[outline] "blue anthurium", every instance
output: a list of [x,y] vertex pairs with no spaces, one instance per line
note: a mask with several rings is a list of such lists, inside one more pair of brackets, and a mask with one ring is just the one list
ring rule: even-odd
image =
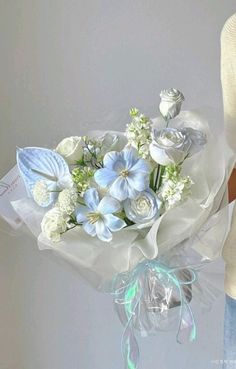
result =
[[120,230],[127,225],[125,222],[114,214],[121,210],[121,205],[118,200],[115,199],[110,196],[105,196],[100,201],[99,195],[97,190],[93,188],[86,190],[83,198],[86,205],[81,205],[77,208],[76,213],[76,217],[78,224],[82,224],[83,228],[89,235],[93,237],[97,235],[99,239],[106,242],[110,242],[112,239],[112,233]]
[[139,157],[137,150],[131,147],[127,147],[120,152],[110,152],[105,155],[103,162],[104,168],[97,170],[94,176],[95,180],[99,186],[109,188],[110,195],[119,200],[122,201],[128,198],[136,198],[139,192],[143,191],[148,188],[149,184],[150,165],[147,161]]
[[29,196],[33,197],[40,206],[47,207],[54,201],[57,196],[57,192],[61,189],[71,187],[72,183],[71,175],[67,164],[61,155],[51,150],[42,148],[30,147],[29,148],[17,149],[17,164],[21,175],[24,181]]

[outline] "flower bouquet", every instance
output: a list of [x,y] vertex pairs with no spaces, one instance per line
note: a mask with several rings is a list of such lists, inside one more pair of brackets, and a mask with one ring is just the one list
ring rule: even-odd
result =
[[94,287],[112,294],[116,311],[125,328],[122,340],[122,347],[126,368],[133,369],[138,366],[139,350],[135,335],[138,329],[144,336],[177,325],[177,341],[182,342],[186,339],[193,340],[197,334],[190,302],[194,296],[200,296],[202,300],[207,299],[207,288],[200,285],[199,272],[201,266],[219,256],[228,225],[228,209],[221,207],[228,177],[227,166],[233,163],[231,152],[225,151],[222,139],[216,139],[211,133],[205,118],[193,112],[181,111],[184,95],[176,89],[161,91],[160,117],[152,120],[135,109],[130,109],[130,119],[125,132],[94,132],[84,137],[76,136],[63,139],[54,150],[34,147],[29,147],[17,150],[17,163],[29,197],[12,202],[15,210],[37,238],[40,249],[50,249],[77,267],[80,272]]

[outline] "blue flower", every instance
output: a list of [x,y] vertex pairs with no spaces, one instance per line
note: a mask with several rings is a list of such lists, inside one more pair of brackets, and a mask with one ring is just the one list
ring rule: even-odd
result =
[[149,189],[140,193],[136,199],[128,199],[124,201],[124,208],[127,218],[134,222],[134,223],[145,224],[157,219],[160,214],[161,202],[153,190]]
[[137,150],[131,147],[127,147],[120,152],[110,152],[105,155],[103,162],[104,168],[97,170],[94,176],[95,180],[99,186],[109,188],[110,195],[119,200],[122,201],[128,198],[136,198],[139,192],[144,191],[149,185],[149,181],[150,167],[147,161],[138,157],[138,153]]
[[100,201],[97,189],[91,188],[86,191],[83,198],[86,206],[80,205],[76,210],[76,217],[78,224],[82,224],[83,228],[89,235],[93,237],[97,235],[99,239],[106,242],[110,242],[112,239],[112,233],[120,230],[127,225],[126,223],[118,217],[112,214],[121,210],[121,206],[118,200],[115,199],[110,196],[103,197]]

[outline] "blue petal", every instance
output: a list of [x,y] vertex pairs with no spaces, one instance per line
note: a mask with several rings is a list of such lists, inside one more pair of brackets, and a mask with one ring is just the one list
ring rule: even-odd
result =
[[84,231],[88,234],[93,237],[96,236],[96,231],[95,224],[91,224],[89,221],[85,221],[87,222],[84,222],[82,228],[83,226]]
[[128,196],[128,184],[126,179],[120,176],[114,182],[110,188],[109,193],[110,191],[111,196],[112,196],[120,201],[121,201],[125,200]]
[[108,214],[104,216],[104,221],[106,225],[109,229],[109,230],[113,232],[118,231],[125,227],[126,225],[126,223],[121,219],[111,214]]
[[104,156],[103,162],[104,166],[105,167],[111,170],[114,170],[114,165],[117,161],[118,160],[122,157],[120,153],[115,151],[112,151],[108,153]]
[[95,223],[96,229],[96,233],[99,239],[106,242],[110,242],[112,239],[112,234],[108,228],[105,224],[104,221],[100,220]]
[[132,147],[127,147],[122,151],[123,157],[126,163],[126,167],[127,169],[131,169],[134,166],[138,159],[138,153],[136,149]]
[[122,171],[126,169],[127,169],[126,163],[124,159],[120,158],[122,159],[117,160],[117,161],[114,165],[113,167],[115,172],[119,174]]
[[128,182],[130,187],[133,188],[138,191],[142,191],[146,189],[149,185],[149,175],[142,172],[130,172],[128,178],[127,176],[127,180]]
[[88,207],[90,209],[93,211],[96,211],[99,204],[99,198],[98,191],[94,188],[90,188],[92,189],[88,189],[84,194],[83,198],[85,203]]
[[32,194],[32,190],[34,186],[37,181],[42,179],[46,180],[48,184],[52,183],[56,183],[61,180],[65,177],[70,176],[69,168],[62,156],[55,152],[51,150],[42,148],[33,147],[31,148],[17,149],[17,161],[18,167],[25,184],[27,190],[29,194]]
[[87,215],[89,212],[89,211],[88,207],[81,205],[76,209],[76,217],[77,223],[82,223],[86,221],[87,221]]
[[149,163],[147,161],[143,159],[139,159],[130,170],[130,172],[135,172],[135,171],[147,173],[151,173],[150,172],[151,169]]
[[139,191],[138,191],[133,187],[129,185],[128,186],[128,198],[133,199],[137,198],[139,194]]
[[103,168],[98,170],[97,170],[94,175],[94,178],[97,184],[102,187],[106,187],[110,185],[117,177],[117,173],[109,169]]
[[104,215],[113,213],[117,212],[121,210],[121,206],[120,202],[116,199],[110,196],[105,196],[100,202],[98,208],[97,207],[98,212],[99,212]]

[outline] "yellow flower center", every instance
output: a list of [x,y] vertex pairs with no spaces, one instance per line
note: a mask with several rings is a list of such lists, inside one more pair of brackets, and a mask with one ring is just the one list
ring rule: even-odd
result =
[[101,214],[97,212],[92,212],[87,215],[87,220],[88,218],[89,223],[94,224],[101,218]]
[[128,176],[129,175],[129,171],[126,169],[120,171],[120,176],[124,177],[124,178]]

